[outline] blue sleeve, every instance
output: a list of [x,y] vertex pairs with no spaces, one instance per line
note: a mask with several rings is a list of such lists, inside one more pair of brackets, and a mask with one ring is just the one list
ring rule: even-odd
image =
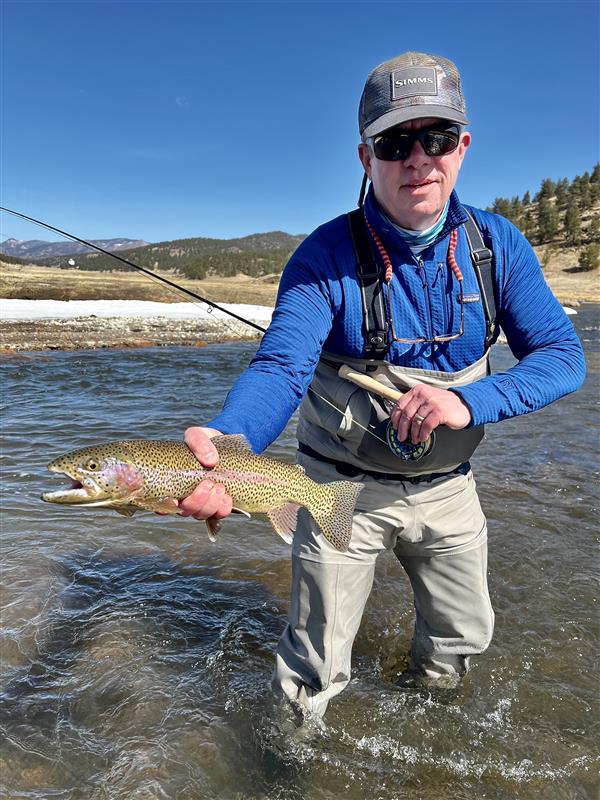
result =
[[314,233],[300,245],[283,271],[272,321],[254,358],[233,386],[228,394],[222,411],[206,425],[226,433],[243,433],[255,452],[261,452],[279,436],[304,396],[312,379],[324,343],[332,327],[332,303],[327,275],[332,270],[321,263],[326,256],[326,250],[318,245],[318,234]]
[[498,296],[498,321],[506,336],[509,347],[519,363],[507,370],[482,379],[471,385],[454,390],[468,406],[472,415],[472,425],[495,422],[537,410],[580,387],[585,376],[585,363],[581,343],[570,321],[546,283],[539,263],[531,245],[515,227],[499,217],[495,217],[497,231],[492,233],[493,248],[496,255],[496,277]]

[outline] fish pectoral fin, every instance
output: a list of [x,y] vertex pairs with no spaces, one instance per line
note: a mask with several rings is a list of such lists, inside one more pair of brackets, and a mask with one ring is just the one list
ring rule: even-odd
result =
[[163,497],[159,498],[146,498],[133,501],[138,508],[162,514],[168,514],[179,513],[179,505],[177,499],[173,497]]
[[233,507],[231,513],[242,515],[249,519],[251,519],[251,514],[239,508]]
[[300,504],[289,502],[279,507],[266,512],[267,516],[276,532],[281,536],[286,543],[291,544],[293,539],[293,533],[295,532],[297,524],[297,515]]
[[116,512],[124,516],[130,517],[134,515],[139,509],[132,505],[127,505],[125,506],[115,506],[113,507]]

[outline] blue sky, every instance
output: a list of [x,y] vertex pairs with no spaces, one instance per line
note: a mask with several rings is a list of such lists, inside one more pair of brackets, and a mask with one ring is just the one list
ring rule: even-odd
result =
[[[271,230],[304,233],[355,205],[362,172],[356,155],[358,102],[367,73],[379,63],[407,49],[443,54],[456,62],[462,74],[473,140],[457,185],[463,201],[485,207],[497,197],[535,191],[544,177],[572,177],[592,168],[598,157],[598,6],[596,2],[362,2],[111,2],[37,2],[2,0],[2,74],[1,203],[88,238],[125,236],[153,241],[194,236],[230,237]],[[57,239],[43,230],[1,214],[1,237]]]

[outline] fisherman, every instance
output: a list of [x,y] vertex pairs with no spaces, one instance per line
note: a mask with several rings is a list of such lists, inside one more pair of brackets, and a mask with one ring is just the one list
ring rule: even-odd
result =
[[[327,542],[309,516],[301,512],[292,550],[292,592],[288,624],[278,646],[273,687],[296,706],[319,715],[350,680],[351,650],[372,585],[377,555],[392,549],[412,582],[416,619],[406,681],[453,684],[467,671],[471,656],[482,653],[491,642],[494,618],[487,587],[487,531],[469,461],[483,434],[483,425],[537,410],[581,386],[585,370],[581,344],[567,316],[547,286],[534,251],[519,231],[503,217],[461,204],[454,189],[462,162],[471,142],[459,72],[447,58],[409,51],[380,65],[369,74],[360,102],[358,154],[365,173],[359,209],[323,224],[303,241],[284,268],[272,321],[253,360],[229,392],[222,411],[204,427],[188,428],[184,439],[204,466],[214,465],[218,456],[209,438],[219,433],[243,433],[258,453],[277,438],[300,403],[298,461],[317,482],[345,479],[362,483],[349,550],[340,553]],[[183,513],[199,519],[224,518],[232,508],[223,486],[205,479],[180,505]],[[391,412],[382,399],[337,375],[343,363],[405,393],[391,410],[392,438],[385,435]],[[517,363],[505,371],[490,375],[488,353],[501,325]]]

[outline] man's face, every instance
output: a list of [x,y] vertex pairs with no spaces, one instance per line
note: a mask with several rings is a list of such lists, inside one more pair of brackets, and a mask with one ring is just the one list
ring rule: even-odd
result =
[[[469,132],[462,132],[458,147],[450,154],[439,156],[427,156],[420,142],[416,141],[408,158],[401,161],[385,161],[377,159],[369,146],[363,143],[359,144],[359,157],[367,174],[373,185],[375,196],[389,218],[398,225],[413,230],[425,230],[437,221],[455,185],[465,152],[471,141]],[[414,130],[435,124],[440,121],[430,117],[407,122],[395,127],[405,130]]]

